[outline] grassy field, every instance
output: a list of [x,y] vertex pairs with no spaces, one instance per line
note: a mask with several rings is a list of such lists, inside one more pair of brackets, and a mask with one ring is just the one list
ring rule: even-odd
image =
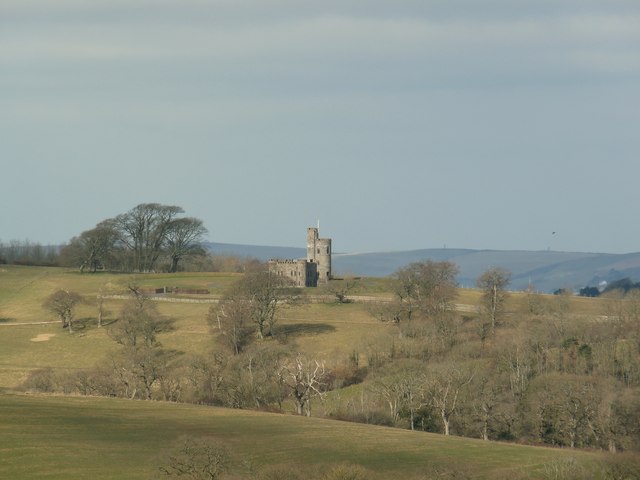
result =
[[[97,310],[96,297],[100,291],[110,294],[126,293],[128,284],[143,286],[157,286],[163,284],[174,286],[205,288],[216,291],[222,291],[238,277],[231,274],[178,274],[169,276],[147,275],[81,274],[65,269],[53,268],[4,266],[0,270],[0,388],[15,388],[34,370],[43,368],[68,369],[89,367],[105,359],[109,353],[115,351],[117,346],[108,335],[108,326],[98,329],[96,323]],[[205,352],[211,341],[205,319],[209,304],[158,303],[159,309],[162,314],[175,320],[175,329],[165,334],[163,340],[167,347],[182,351]],[[87,302],[77,308],[74,334],[70,335],[50,312],[41,307],[47,296],[61,288],[81,293]],[[114,320],[123,304],[123,300],[106,300],[106,324]]]
[[236,461],[248,460],[256,467],[283,465],[320,470],[330,464],[339,463],[359,464],[369,470],[368,478],[383,479],[393,478],[423,479],[426,472],[454,470],[471,478],[513,478],[525,470],[532,478],[542,478],[550,465],[573,461],[588,468],[599,459],[599,455],[582,452],[504,444],[319,419],[179,404],[95,398],[0,395],[0,477],[14,480],[35,478],[52,479],[84,478],[99,479],[149,479],[158,477],[158,470],[181,437],[205,438],[225,444]]
[[[126,293],[129,283],[144,287],[176,286],[187,288],[207,288],[212,292],[212,296],[200,296],[205,300],[222,293],[238,276],[234,274],[148,274],[134,275],[100,274],[93,275],[57,268],[5,266],[0,269],[0,388],[13,389],[19,386],[32,371],[44,368],[64,370],[90,367],[106,359],[109,353],[116,351],[118,347],[108,334],[108,324],[116,318],[125,300],[111,299],[106,301],[106,326],[98,330],[96,321],[97,309],[95,300],[99,291],[115,294]],[[378,324],[367,312],[364,304],[319,304],[311,303],[283,310],[279,328],[286,341],[310,354],[327,358],[349,354],[374,327],[383,330],[390,327]],[[210,303],[178,303],[158,302],[157,307],[161,314],[173,320],[173,330],[162,334],[160,339],[164,347],[182,352],[203,354],[215,347],[215,339],[211,333],[206,318]],[[88,301],[77,310],[74,334],[70,335],[53,315],[42,307],[45,298],[59,288],[81,293]]]
[[[119,346],[108,336],[109,324],[115,320],[125,300],[111,298],[106,301],[106,327],[96,328],[96,295],[126,293],[127,286],[207,288],[212,294],[201,298],[210,300],[219,295],[239,277],[234,274],[157,274],[123,275],[101,273],[92,275],[59,268],[1,266],[0,271],[0,393],[0,478],[156,478],[158,466],[182,435],[218,439],[233,451],[236,459],[249,459],[256,465],[298,465],[301,469],[342,462],[358,463],[371,471],[370,478],[391,478],[424,479],[424,471],[463,465],[472,478],[516,478],[523,469],[534,478],[541,478],[549,464],[573,460],[589,468],[599,455],[580,452],[509,445],[341,422],[188,405],[95,398],[29,396],[12,394],[34,370],[46,368],[62,371],[90,367],[105,361]],[[280,340],[312,357],[333,361],[345,360],[353,351],[366,352],[367,343],[388,335],[395,326],[376,322],[365,303],[309,303],[284,309],[278,327]],[[205,354],[218,347],[205,318],[211,303],[156,303],[161,314],[173,320],[173,329],[159,336],[164,347],[186,353]],[[70,335],[41,303],[59,287],[83,294],[88,301],[78,308],[75,332]],[[606,311],[606,299],[539,297],[548,308],[557,308],[560,302],[567,302],[572,315],[588,320]],[[366,296],[389,296],[386,279],[364,279],[352,294]],[[471,317],[481,295],[476,290],[460,290],[457,301]],[[524,293],[513,293],[507,306],[513,316],[527,312],[530,298]],[[310,288],[309,294],[323,293]],[[340,394],[349,396],[350,388]]]
[[[101,273],[95,274],[81,274],[74,270],[42,267],[3,266],[0,270],[0,388],[16,388],[32,371],[43,368],[64,369],[85,368],[104,360],[117,346],[107,334],[108,327],[96,329],[97,308],[95,300],[98,293],[111,294],[126,294],[128,285],[137,285],[141,287],[160,287],[164,286],[208,289],[212,295],[199,298],[211,298],[219,295],[238,278],[237,274],[215,273],[141,274],[137,275]],[[343,359],[356,350],[366,350],[366,343],[377,335],[384,335],[392,326],[378,323],[368,312],[365,304],[310,303],[283,311],[279,329],[289,343],[312,356],[330,359]],[[175,321],[173,331],[162,334],[161,341],[166,348],[192,353],[206,353],[214,347],[214,338],[210,335],[206,317],[210,304],[202,303],[174,303],[158,302],[159,312]],[[80,293],[88,300],[77,311],[76,331],[72,336],[62,329],[56,318],[41,306],[47,296],[61,288]],[[560,301],[568,302],[572,315],[603,315],[607,300],[575,297],[561,299],[546,295],[542,300],[552,306]],[[374,296],[389,295],[387,279],[363,279],[352,294]],[[508,301],[508,308],[515,316],[528,309],[527,295],[523,293],[512,293]],[[461,288],[457,302],[472,309],[479,304],[480,292]],[[115,320],[124,300],[110,299],[106,301],[106,323]],[[307,289],[310,294],[323,293],[314,289]]]

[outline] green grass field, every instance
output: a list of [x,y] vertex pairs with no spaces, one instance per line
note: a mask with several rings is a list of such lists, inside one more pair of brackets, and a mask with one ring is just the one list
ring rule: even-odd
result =
[[474,478],[511,478],[525,471],[533,478],[541,478],[547,465],[572,459],[587,468],[600,458],[595,454],[504,444],[320,419],[180,404],[83,397],[63,397],[0,395],[0,479],[66,479],[70,478],[105,479],[150,479],[158,477],[158,470],[181,437],[205,438],[225,444],[238,464],[247,459],[256,467],[283,465],[305,468],[310,466],[316,471],[334,463],[359,464],[370,471],[370,478],[381,479],[395,478],[422,479],[425,472],[439,470],[457,470]]

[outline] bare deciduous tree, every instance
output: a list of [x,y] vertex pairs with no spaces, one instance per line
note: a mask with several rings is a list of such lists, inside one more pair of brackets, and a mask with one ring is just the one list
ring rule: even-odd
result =
[[63,328],[68,328],[69,333],[72,333],[73,321],[75,307],[83,300],[83,297],[78,293],[65,290],[58,290],[48,297],[43,304],[44,308],[50,311],[58,316],[62,323]]
[[444,434],[449,436],[451,418],[458,412],[460,399],[462,393],[465,387],[467,387],[473,379],[475,373],[457,369],[456,367],[447,367],[433,372],[430,376],[428,382],[428,393],[431,403],[438,413],[442,421]]
[[161,474],[173,477],[183,477],[194,480],[215,480],[220,478],[231,468],[231,458],[229,453],[225,447],[217,443],[201,439],[186,438],[174,454],[170,455],[168,461],[167,465],[160,467]]
[[230,346],[233,351],[236,355],[240,354],[249,343],[252,331],[251,321],[252,311],[250,301],[237,289],[232,289],[216,304],[211,305],[207,317],[208,322],[213,330],[220,333],[226,344]]
[[311,415],[311,407],[310,402],[313,397],[320,397],[324,395],[324,381],[327,373],[324,363],[316,360],[310,360],[301,354],[297,354],[295,358],[278,361],[277,372],[278,376],[283,384],[287,387],[294,401],[297,415]]
[[257,338],[261,340],[273,335],[273,328],[278,319],[278,311],[282,305],[296,303],[299,299],[300,290],[292,286],[292,282],[288,278],[274,274],[262,267],[258,270],[246,273],[221,300],[221,304],[230,310],[232,304],[238,311],[238,316],[240,309],[247,317],[247,321],[255,326]]
[[352,275],[346,275],[341,279],[332,279],[327,286],[327,291],[333,295],[336,299],[338,303],[349,303],[348,294],[351,292],[358,286],[359,279]]
[[173,221],[178,214],[183,213],[183,208],[176,206],[167,206],[154,203],[139,204],[128,212],[117,216],[112,223],[118,234],[118,240],[133,253],[134,270],[142,272],[153,271],[165,245]]
[[427,378],[424,371],[425,365],[421,362],[409,360],[395,362],[384,368],[374,383],[373,389],[382,397],[389,408],[390,415],[395,424],[399,421],[403,412],[408,413],[410,430],[414,430],[416,414],[419,409],[427,404],[425,394],[425,389]]
[[457,295],[457,285],[455,277],[458,273],[458,268],[454,263],[446,261],[440,262],[429,261],[413,263],[397,271],[394,275],[394,292],[399,302],[404,308],[404,317],[409,321],[416,311],[428,317],[436,317],[454,310],[455,306],[453,303]]
[[495,334],[495,329],[496,325],[502,317],[507,296],[506,288],[510,281],[511,274],[507,270],[500,268],[491,268],[482,274],[477,280],[476,285],[482,292],[481,304],[483,312],[488,319],[491,325],[491,332]]
[[117,238],[117,233],[111,221],[103,221],[94,228],[83,232],[80,236],[73,238],[70,242],[64,249],[61,255],[67,258],[71,257],[69,262],[79,266],[81,272],[87,270],[94,273],[99,269],[107,268],[113,255]]
[[191,255],[204,254],[204,252],[200,245],[202,238],[208,232],[201,220],[190,217],[172,220],[167,233],[166,242],[166,248],[170,263],[169,272],[177,272],[179,262],[184,258]]
[[134,399],[142,390],[142,399],[152,399],[152,387],[166,371],[169,358],[169,352],[163,349],[157,338],[158,333],[168,328],[170,322],[159,315],[154,305],[150,302],[134,287],[130,287],[135,297],[124,305],[118,320],[109,330],[109,335],[118,343],[123,346],[123,351],[114,361],[114,369]]

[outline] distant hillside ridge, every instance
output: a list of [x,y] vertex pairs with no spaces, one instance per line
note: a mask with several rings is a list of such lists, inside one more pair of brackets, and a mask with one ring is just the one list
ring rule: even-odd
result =
[[[336,276],[347,274],[362,276],[384,277],[413,262],[428,260],[437,261],[451,261],[461,269],[457,280],[462,287],[474,287],[477,277],[491,267],[500,267],[509,270],[512,274],[510,289],[522,290],[532,286],[538,291],[551,292],[561,288],[569,288],[578,289],[588,285],[594,286],[604,281],[609,282],[628,277],[635,281],[640,280],[640,252],[623,254],[545,251],[512,251],[441,248],[403,251],[359,253],[333,253],[333,268]],[[273,258],[305,258],[306,248],[228,244],[211,242],[205,245],[212,253],[256,258],[263,261]]]

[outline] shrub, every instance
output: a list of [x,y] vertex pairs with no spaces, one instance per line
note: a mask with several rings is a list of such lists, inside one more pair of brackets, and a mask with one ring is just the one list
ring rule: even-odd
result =
[[371,477],[369,473],[366,469],[359,465],[345,464],[342,464],[331,467],[327,473],[321,477],[324,480],[366,480]]

